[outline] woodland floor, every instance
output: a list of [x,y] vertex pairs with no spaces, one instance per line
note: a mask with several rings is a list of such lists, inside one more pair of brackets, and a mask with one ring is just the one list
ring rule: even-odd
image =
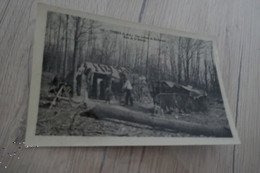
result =
[[[39,107],[38,121],[37,124],[36,135],[40,135],[75,136],[169,136],[176,137],[191,136],[191,135],[171,130],[162,130],[152,127],[135,123],[120,120],[110,119],[96,119],[92,117],[81,116],[79,113],[87,109],[83,104],[73,104],[67,101],[59,100],[55,106],[51,108],[49,106],[45,107]],[[166,119],[174,119],[206,125],[216,126],[220,124],[228,127],[228,123],[224,109],[223,104],[216,101],[216,99],[211,98],[207,103],[208,110],[203,112],[199,112],[183,113],[173,112],[160,117]],[[120,106],[117,102],[112,102],[109,106],[119,109],[139,111],[144,113],[150,116],[161,116],[159,115],[153,115],[153,109],[152,104],[145,104],[135,103],[134,106]],[[92,100],[92,102],[101,103],[106,104],[105,101],[96,100]]]
[[[92,117],[81,116],[80,113],[86,110],[86,107],[82,104],[74,104],[71,102],[63,100],[57,100],[56,104],[51,109],[49,105],[42,106],[44,105],[39,106],[38,120],[37,121],[36,135],[74,136],[170,136],[175,137],[192,136],[192,135],[170,130],[161,130],[157,128],[145,125],[125,121],[112,119],[96,119]],[[140,103],[134,102],[134,106],[122,106],[116,101],[111,101],[110,106],[116,109],[119,109],[139,111],[153,117],[159,117],[165,119],[176,119],[189,122],[212,126],[222,125],[228,127],[228,123],[223,105],[224,104],[217,99],[212,97],[208,97],[206,102],[207,106],[207,111],[184,113],[180,113],[176,111],[169,114],[159,115],[154,113],[153,108],[154,108],[152,103]],[[42,83],[40,103],[46,102],[50,103],[53,99],[48,99],[50,93],[48,91],[49,87],[48,84],[51,75],[44,74],[42,78]],[[106,104],[105,101],[97,100],[91,100],[92,103],[102,104]]]

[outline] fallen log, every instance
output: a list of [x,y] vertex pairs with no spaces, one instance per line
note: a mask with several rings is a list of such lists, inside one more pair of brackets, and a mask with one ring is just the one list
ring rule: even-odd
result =
[[104,104],[97,104],[97,105],[93,107],[89,110],[80,113],[81,116],[88,116],[93,117],[97,119],[114,119],[132,122],[140,124],[148,125],[155,128],[164,129],[169,129],[194,135],[198,136],[201,135],[213,137],[232,137],[232,135],[230,129],[226,128],[227,127],[221,125],[217,126],[213,126],[205,125],[189,122],[173,119],[164,119],[150,116],[146,114],[140,112],[134,111],[127,109],[119,109],[115,107],[106,105]]

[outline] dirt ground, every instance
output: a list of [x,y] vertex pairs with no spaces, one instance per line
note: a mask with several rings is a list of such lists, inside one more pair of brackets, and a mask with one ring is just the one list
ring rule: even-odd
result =
[[172,131],[164,131],[148,126],[135,123],[127,122],[119,120],[111,119],[102,120],[91,117],[81,116],[80,113],[85,110],[85,107],[82,105],[76,108],[71,107],[70,103],[63,102],[59,102],[57,106],[53,107],[52,109],[39,107],[39,112],[37,124],[36,135],[46,135],[71,136],[69,135],[76,136],[176,136],[191,136],[187,134],[179,133]]
[[[83,104],[74,104],[70,101],[67,100],[57,99],[56,103],[52,106],[49,105],[53,100],[54,94],[50,99],[48,91],[49,87],[47,81],[50,81],[47,75],[42,78],[42,83],[40,103],[36,131],[36,135],[48,135],[67,136],[71,135],[74,136],[143,136],[141,137],[150,136],[164,136],[179,137],[192,136],[192,135],[171,130],[163,130],[145,125],[125,121],[112,119],[97,119],[94,117],[81,116],[80,113],[86,110],[86,106]],[[173,119],[205,125],[213,126],[220,125],[225,125],[228,129],[228,123],[223,104],[219,99],[211,97],[207,97],[207,110],[203,111],[186,113],[176,111],[166,114],[154,113],[154,107],[153,103],[140,103],[134,102],[134,106],[122,106],[116,101],[111,101],[110,105],[117,109],[127,109],[141,112],[147,114],[148,116],[159,117],[163,119]],[[102,104],[106,104],[105,101],[97,100],[92,100],[92,102],[97,102]]]
[[[83,104],[79,105],[73,105],[68,101],[58,101],[56,105],[51,108],[51,110],[49,106],[45,107],[39,107],[39,111],[37,124],[36,135],[40,135],[75,136],[136,136],[143,137],[147,136],[182,137],[192,136],[192,135],[170,130],[169,131],[157,129],[153,127],[148,126],[135,123],[112,119],[97,119],[94,117],[90,117],[82,116],[79,114],[87,108]],[[170,114],[166,114],[160,118],[172,119],[176,119],[200,124],[211,125],[225,124],[228,128],[228,123],[226,117],[223,105],[211,98],[211,102],[208,102],[208,110],[205,112],[194,112],[187,114],[174,112]],[[125,109],[129,109],[143,112],[150,116],[161,116],[159,115],[154,115],[152,105],[148,105],[136,104],[132,107],[129,106],[127,107],[120,106],[115,103],[111,103],[111,106],[118,108]],[[103,102],[102,100],[97,102]]]

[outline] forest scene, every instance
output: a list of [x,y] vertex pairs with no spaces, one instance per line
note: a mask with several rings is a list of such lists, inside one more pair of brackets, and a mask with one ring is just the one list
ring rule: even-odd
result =
[[220,89],[216,67],[214,62],[213,43],[209,41],[144,30],[117,25],[102,21],[52,12],[48,12],[46,24],[40,96],[36,135],[77,136],[105,136],[174,137],[232,137],[229,126]]

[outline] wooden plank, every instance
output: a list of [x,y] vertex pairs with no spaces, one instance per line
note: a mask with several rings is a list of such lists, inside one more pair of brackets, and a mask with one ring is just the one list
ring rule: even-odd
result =
[[260,33],[259,28],[260,2],[256,0],[243,1],[239,0],[216,1],[212,0],[196,0],[192,1],[184,0],[146,0],[142,1],[134,0],[101,0],[94,1],[88,0],[39,0],[13,1],[1,0],[0,5],[0,121],[0,146],[7,146],[8,150],[15,149],[11,142],[17,138],[22,141],[25,130],[24,128],[28,105],[29,83],[31,64],[31,50],[36,12],[36,2],[45,2],[50,4],[113,17],[149,24],[208,35],[216,35],[219,42],[219,53],[224,84],[233,115],[237,122],[238,131],[241,138],[242,144],[234,149],[232,146],[169,147],[127,147],[105,148],[42,148],[24,151],[20,160],[12,159],[7,170],[0,166],[0,172],[123,172],[242,172],[258,172],[260,159],[259,153],[260,140],[259,136],[260,90],[260,61],[259,57]]

